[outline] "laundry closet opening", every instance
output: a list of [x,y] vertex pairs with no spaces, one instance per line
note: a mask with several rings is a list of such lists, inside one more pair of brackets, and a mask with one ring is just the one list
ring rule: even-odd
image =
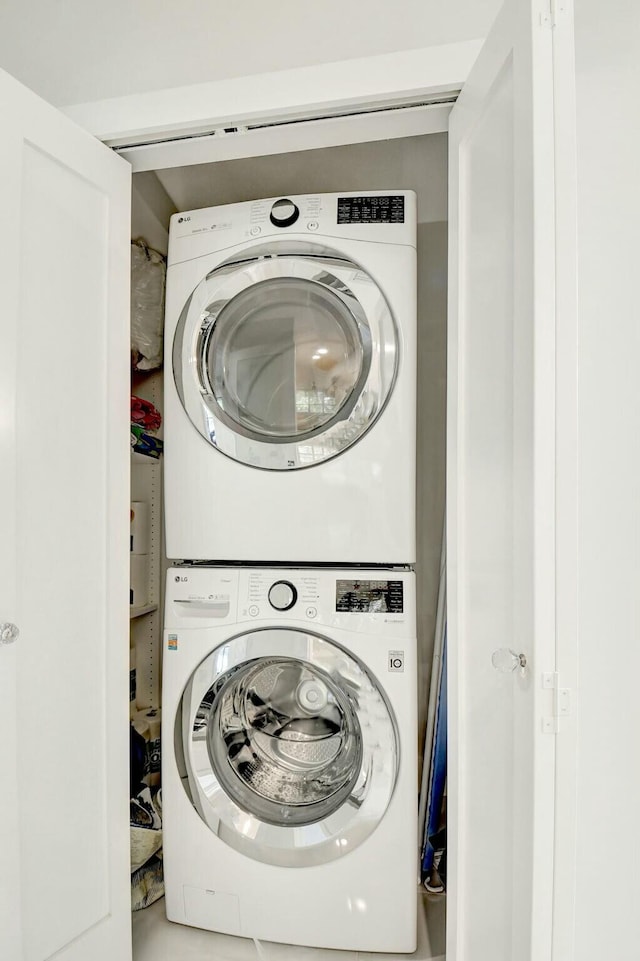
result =
[[[418,755],[414,760],[421,772],[427,718],[439,594],[443,572],[442,547],[445,508],[447,289],[447,134],[435,134],[172,168],[133,174],[132,239],[142,238],[149,247],[166,255],[169,219],[175,212],[269,198],[286,198],[292,195],[380,190],[414,190],[417,196],[417,375],[416,582],[418,654]],[[132,619],[132,663],[136,664],[137,689],[135,711],[161,715],[163,584],[168,565],[162,540],[162,469],[137,458],[132,465],[132,502],[150,501],[153,532],[149,565],[148,609]],[[165,920],[162,901],[134,914],[134,961],[168,957],[178,938],[184,938],[184,949],[207,956],[207,938],[222,937],[186,927],[179,931]],[[418,892],[425,911],[419,914],[419,957],[439,957],[445,954],[444,897]],[[162,371],[134,374],[132,393],[150,401],[162,412]],[[171,344],[164,344],[165,363],[171,363]],[[222,509],[225,495],[219,491]],[[162,718],[172,726],[174,718]]]

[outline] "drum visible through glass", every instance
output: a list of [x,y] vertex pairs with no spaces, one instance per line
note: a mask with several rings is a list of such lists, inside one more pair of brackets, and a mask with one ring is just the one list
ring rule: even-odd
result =
[[267,658],[230,672],[217,683],[211,705],[207,704],[207,744],[213,769],[227,792],[240,806],[268,823],[296,825],[313,823],[327,816],[345,800],[359,775],[362,759],[362,740],[359,722],[349,699],[327,673],[316,667],[294,659]]

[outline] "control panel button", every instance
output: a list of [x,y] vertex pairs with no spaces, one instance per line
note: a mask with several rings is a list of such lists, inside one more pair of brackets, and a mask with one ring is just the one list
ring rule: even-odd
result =
[[253,617],[257,616],[259,613],[259,608],[256,604],[252,605],[248,608],[248,613]]
[[293,584],[287,581],[276,581],[270,588],[268,594],[269,602],[274,609],[281,611],[285,611],[291,609],[297,601],[297,591]]
[[250,230],[250,235],[253,236],[258,236],[261,232],[261,228],[258,226],[253,226]]
[[279,227],[288,227],[297,221],[299,217],[299,209],[291,200],[283,198],[275,202],[271,209],[270,216],[270,220],[273,225]]
[[314,606],[309,606],[306,610],[306,616],[310,618],[315,618],[317,615],[317,610]]
[[317,221],[311,221],[307,223],[307,229],[310,231],[315,231],[318,229],[319,225]]

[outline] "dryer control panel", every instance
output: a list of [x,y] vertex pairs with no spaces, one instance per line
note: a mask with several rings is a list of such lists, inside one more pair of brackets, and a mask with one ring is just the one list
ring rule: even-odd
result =
[[408,190],[387,191],[324,193],[301,195],[287,195],[183,212],[172,216],[170,223],[168,266],[215,252],[251,249],[246,244],[268,242],[293,234],[298,241],[322,244],[324,240],[352,240],[380,242],[416,247],[417,205],[415,192]]
[[339,197],[337,203],[337,224],[393,224],[404,223],[405,217],[405,197],[402,193],[397,195],[375,195],[349,196]]

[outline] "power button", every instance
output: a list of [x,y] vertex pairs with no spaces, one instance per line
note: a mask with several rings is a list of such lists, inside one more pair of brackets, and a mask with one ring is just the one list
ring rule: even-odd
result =
[[317,221],[309,221],[307,224],[307,229],[311,231],[315,231],[318,229],[319,225]]

